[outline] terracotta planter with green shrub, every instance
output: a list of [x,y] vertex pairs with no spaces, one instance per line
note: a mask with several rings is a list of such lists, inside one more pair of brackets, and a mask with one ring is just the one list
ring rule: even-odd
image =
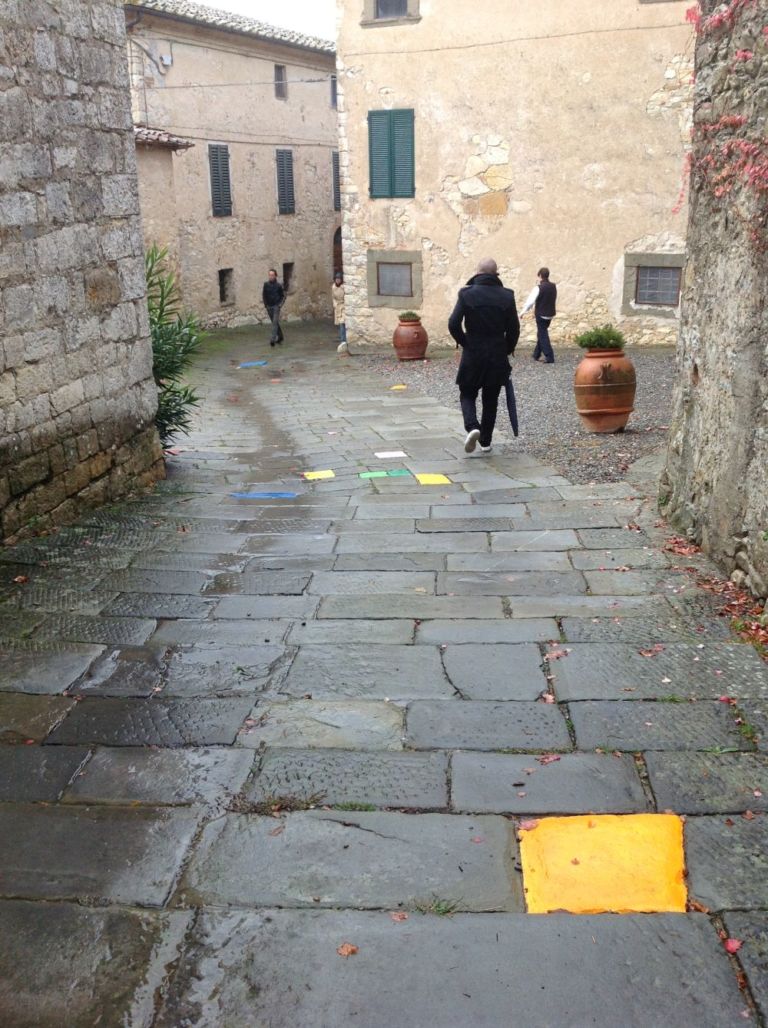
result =
[[623,431],[633,410],[636,390],[636,375],[634,365],[624,353],[625,339],[622,333],[609,324],[586,332],[576,338],[576,343],[587,352],[575,371],[574,388],[577,411],[587,429],[595,433],[610,433]]
[[426,330],[422,327],[420,316],[412,311],[406,311],[399,315],[398,325],[393,334],[393,344],[399,360],[415,360],[424,358],[428,344],[428,336]]

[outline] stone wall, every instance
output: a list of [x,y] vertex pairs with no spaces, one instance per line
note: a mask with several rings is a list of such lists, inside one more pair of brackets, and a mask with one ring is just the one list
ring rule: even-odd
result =
[[0,16],[0,539],[40,523],[66,521],[84,507],[120,497],[134,486],[148,483],[163,474],[162,454],[154,425],[156,402],[146,302],[132,123],[130,116],[122,6],[112,0],[2,0]]
[[706,5],[699,28],[689,249],[690,259],[685,282],[676,403],[666,470],[662,484],[662,507],[675,522],[756,595],[768,597],[768,142],[765,137],[765,112],[768,108],[768,66],[766,30],[767,0],[741,0],[730,5]]
[[[551,0],[544,4],[486,0],[481,19],[472,0],[452,0],[450,19],[438,0],[412,0],[419,16],[394,23],[361,21],[360,5],[338,0],[340,129],[348,331],[351,343],[381,344],[391,337],[398,309],[418,308],[432,343],[451,345],[446,322],[457,293],[482,257],[493,256],[522,304],[541,265],[548,265],[559,290],[558,315],[551,335],[558,346],[586,328],[609,321],[619,323],[631,342],[675,344],[677,330],[676,309],[637,308],[625,302],[625,258],[644,240],[646,254],[684,254],[686,211],[676,207],[689,143],[692,100],[691,27],[684,19],[689,0],[648,3],[626,0],[590,4]],[[369,199],[368,111],[413,108],[415,133],[415,198]],[[371,301],[368,252],[418,253],[424,295],[386,305]],[[533,318],[523,324],[523,340],[536,338]]]

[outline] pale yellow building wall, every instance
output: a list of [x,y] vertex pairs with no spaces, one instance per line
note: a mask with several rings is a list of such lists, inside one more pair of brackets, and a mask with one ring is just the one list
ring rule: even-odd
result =
[[[269,266],[276,266],[281,277],[283,263],[294,263],[294,277],[284,311],[286,319],[331,316],[330,289],[333,272],[333,236],[342,219],[333,207],[332,153],[338,145],[336,108],[332,108],[330,78],[335,72],[334,56],[186,23],[142,12],[140,20],[131,26],[129,42],[134,118],[153,129],[162,129],[193,142],[195,147],[173,154],[139,152],[139,174],[145,243],[166,242],[177,265],[184,299],[208,324],[237,324],[266,319],[260,296]],[[232,217],[212,216],[208,144],[226,144],[229,148],[233,206]],[[276,149],[293,149],[296,214],[278,215]],[[218,270],[234,269],[234,303],[220,303]],[[275,98],[274,64],[287,68],[288,99]]]
[[[506,284],[516,289],[521,307],[541,265],[548,265],[559,288],[559,316],[553,324],[553,341],[564,342],[578,331],[610,319],[635,339],[652,342],[674,341],[678,329],[675,317],[621,317],[625,251],[677,253],[684,251],[685,207],[673,214],[683,178],[684,156],[690,140],[692,92],[692,33],[684,18],[688,0],[642,3],[638,0],[483,0],[419,0],[419,22],[360,25],[365,0],[338,0],[340,128],[348,328],[352,342],[385,343],[396,324],[396,310],[369,308],[365,258],[369,249],[398,249],[422,252],[424,296],[420,309],[432,342],[448,342],[446,321],[458,290],[484,256],[496,257]],[[369,200],[367,113],[372,109],[415,108],[416,198]],[[532,321],[524,324],[524,336],[536,334]]]
[[174,152],[169,149],[141,145],[136,147],[136,156],[139,186],[139,202],[142,215],[142,223],[145,245],[156,244],[167,249],[173,260],[178,259],[178,220],[174,174],[174,166],[185,158],[189,151]]

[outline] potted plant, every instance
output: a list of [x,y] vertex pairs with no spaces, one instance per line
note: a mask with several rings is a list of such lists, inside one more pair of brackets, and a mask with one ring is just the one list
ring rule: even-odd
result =
[[622,333],[610,324],[586,332],[576,338],[576,343],[587,352],[577,367],[574,379],[574,389],[577,411],[587,429],[595,433],[610,433],[623,431],[633,410],[636,387],[636,377],[634,365],[624,353],[625,339]]
[[399,314],[398,319],[398,325],[393,334],[393,345],[400,361],[424,359],[428,343],[428,336],[426,330],[422,327],[420,316],[412,311],[406,311]]

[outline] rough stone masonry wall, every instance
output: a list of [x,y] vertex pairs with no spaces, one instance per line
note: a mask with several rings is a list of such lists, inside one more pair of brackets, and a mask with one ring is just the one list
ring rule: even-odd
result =
[[676,403],[666,470],[662,482],[662,509],[741,583],[761,597],[768,596],[768,134],[765,127],[768,108],[768,0],[738,0],[734,3],[704,6],[698,30],[696,99],[689,243],[690,258],[685,282]]
[[115,0],[2,0],[0,7],[0,538],[6,538],[33,523],[67,521],[85,506],[111,500],[162,475],[162,455],[154,424],[156,401],[147,315],[133,135],[127,76],[123,9]]

